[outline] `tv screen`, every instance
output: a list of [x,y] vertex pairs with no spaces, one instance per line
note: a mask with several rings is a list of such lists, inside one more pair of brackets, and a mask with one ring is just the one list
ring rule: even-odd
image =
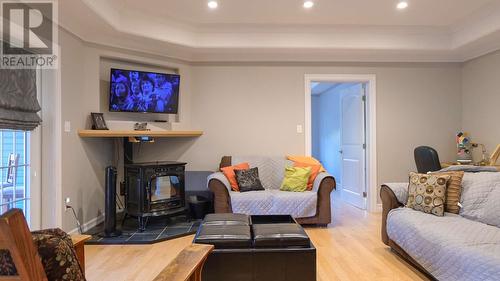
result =
[[162,113],[176,114],[178,111],[178,104],[180,76],[176,74],[170,74],[118,69],[111,69],[110,80],[110,91],[109,110],[113,112],[139,112]]

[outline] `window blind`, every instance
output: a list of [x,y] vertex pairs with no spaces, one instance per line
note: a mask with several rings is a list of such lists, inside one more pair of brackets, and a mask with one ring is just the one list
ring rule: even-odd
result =
[[36,70],[30,69],[0,69],[0,129],[8,129],[29,131],[35,129],[42,121],[38,114],[41,108],[37,99],[36,80]]

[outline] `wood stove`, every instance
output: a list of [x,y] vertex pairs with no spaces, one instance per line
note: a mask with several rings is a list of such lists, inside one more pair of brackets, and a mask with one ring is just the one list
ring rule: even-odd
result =
[[146,227],[147,221],[150,217],[159,216],[173,216],[181,214],[186,214],[185,191],[185,163],[179,162],[166,161],[162,162],[134,163],[125,165],[125,217],[129,215],[138,218],[139,230],[144,231]]

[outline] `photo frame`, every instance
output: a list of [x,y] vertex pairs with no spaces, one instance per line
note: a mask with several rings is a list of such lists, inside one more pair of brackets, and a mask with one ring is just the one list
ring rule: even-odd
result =
[[104,119],[103,113],[91,113],[92,125],[92,129],[95,130],[108,130],[108,128]]

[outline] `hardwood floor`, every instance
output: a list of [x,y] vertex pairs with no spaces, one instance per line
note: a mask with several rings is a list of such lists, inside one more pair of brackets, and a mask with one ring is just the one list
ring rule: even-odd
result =
[[[423,275],[393,253],[381,242],[380,233],[381,215],[366,212],[334,199],[333,206],[333,223],[327,228],[307,228],[306,230],[317,249],[318,281],[345,280],[428,280]],[[191,243],[193,236],[185,237],[151,245],[98,246],[92,245],[85,246],[86,256],[86,273],[88,281],[109,280],[133,280],[142,281],[151,280],[185,247]]]

